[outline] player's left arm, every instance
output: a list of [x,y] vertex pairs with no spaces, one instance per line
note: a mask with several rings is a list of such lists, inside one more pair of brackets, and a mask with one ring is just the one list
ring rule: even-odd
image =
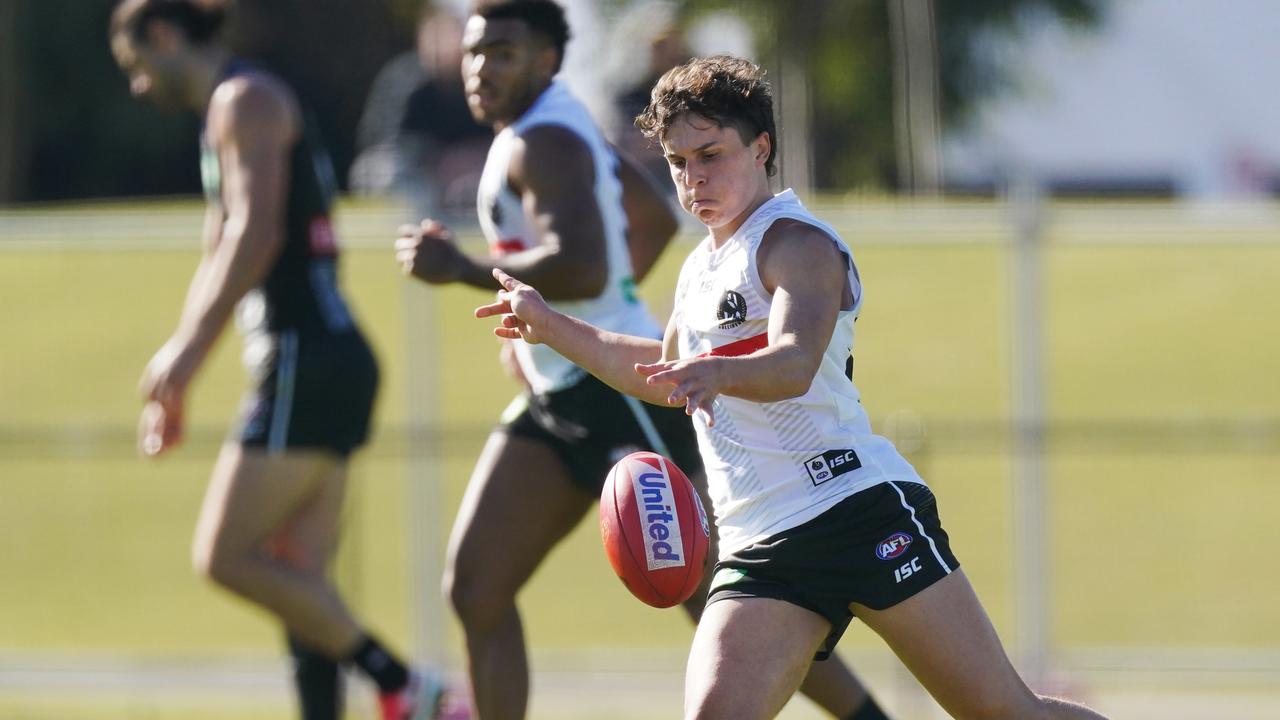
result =
[[655,339],[611,332],[552,309],[536,289],[496,268],[493,275],[503,289],[497,292],[496,301],[475,309],[476,318],[501,317],[500,325],[493,330],[497,336],[509,340],[519,339],[531,343],[544,343],[572,362],[621,392],[655,404],[662,404],[667,392],[661,388],[648,385],[634,370],[638,364],[655,362],[661,358],[665,348],[674,348],[674,326],[669,326],[667,336],[662,343]]
[[669,404],[684,404],[689,415],[701,408],[710,415],[715,396],[723,394],[759,402],[773,402],[799,396],[807,392],[820,366],[823,355],[833,333],[840,307],[848,296],[847,261],[829,236],[811,225],[785,220],[777,222],[766,232],[756,256],[762,282],[773,297],[769,312],[768,345],[759,351],[736,357],[711,357],[667,360],[638,368],[650,384],[670,386]]
[[283,246],[289,150],[299,131],[299,114],[292,95],[284,88],[265,78],[238,77],[221,85],[211,98],[206,132],[219,151],[221,165],[225,219],[216,245],[202,262],[201,281],[188,295],[178,327],[149,367],[143,382],[144,395],[164,403],[170,398],[179,399],[230,318],[239,299],[262,283]]

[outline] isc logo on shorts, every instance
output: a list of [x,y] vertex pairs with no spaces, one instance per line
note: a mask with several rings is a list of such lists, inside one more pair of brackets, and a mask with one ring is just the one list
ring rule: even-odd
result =
[[876,551],[877,556],[882,560],[888,560],[896,558],[906,552],[913,539],[910,535],[904,532],[896,532],[884,540],[877,544]]

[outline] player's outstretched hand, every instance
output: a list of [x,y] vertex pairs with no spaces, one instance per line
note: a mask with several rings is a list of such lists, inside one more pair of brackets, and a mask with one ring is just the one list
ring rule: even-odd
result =
[[700,411],[708,426],[714,426],[713,402],[722,391],[721,366],[719,358],[690,358],[635,365],[636,372],[645,377],[648,385],[668,384],[673,386],[666,403],[673,406],[685,404],[686,414],[691,416]]
[[497,292],[495,302],[475,308],[475,317],[480,318],[501,316],[500,325],[494,329],[495,335],[507,339],[521,339],[529,343],[542,343],[536,328],[549,317],[552,312],[536,289],[512,277],[499,269],[494,268],[492,273],[503,289]]
[[185,396],[187,388],[201,363],[202,352],[190,342],[174,335],[150,359],[139,382],[139,391],[146,403],[139,426],[139,447],[146,455],[154,456],[178,444],[182,437]]
[[177,407],[168,409],[158,401],[153,400],[146,403],[140,417],[138,432],[138,449],[145,457],[156,457],[180,443],[183,431],[183,415],[181,407]]
[[419,226],[405,225],[400,227],[400,235],[395,242],[396,259],[405,274],[413,276],[431,284],[451,283],[459,279],[463,269],[463,256],[456,246],[454,234],[447,226],[433,219],[424,219]]

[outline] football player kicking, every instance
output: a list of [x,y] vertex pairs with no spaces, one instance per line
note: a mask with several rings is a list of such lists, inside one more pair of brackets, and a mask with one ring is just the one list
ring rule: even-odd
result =
[[[484,0],[474,3],[464,31],[462,68],[470,108],[478,121],[494,126],[496,133],[482,176],[477,211],[492,257],[476,260],[459,251],[448,228],[429,219],[397,240],[397,256],[406,271],[429,283],[463,283],[490,291],[499,287],[489,271],[495,265],[539,285],[554,306],[616,332],[657,339],[662,330],[632,291],[676,230],[675,218],[661,192],[609,146],[583,104],[556,79],[569,33],[562,9],[552,0]],[[647,405],[609,387],[549,347],[514,340],[503,348],[528,390],[513,403],[481,453],[454,526],[446,568],[447,593],[464,630],[475,709],[484,720],[525,718],[529,694],[528,661],[516,596],[551,549],[573,529],[598,500],[604,479],[614,461],[635,450],[654,450],[672,459],[692,477],[701,478],[701,464],[691,423],[679,409]],[[835,717],[874,720],[885,717],[845,665],[836,659],[814,665],[803,691]],[[686,606],[695,619],[700,613],[706,591],[699,591]]]
[[637,124],[664,149],[682,207],[705,225],[709,233],[686,260],[678,280],[673,311],[662,341],[601,327],[554,307],[532,286],[498,268],[492,272],[503,287],[496,302],[477,309],[478,317],[502,316],[497,335],[553,349],[619,391],[661,407],[682,407],[694,418],[718,526],[719,558],[706,607],[689,655],[685,689],[686,719],[750,720],[776,716],[814,663],[829,654],[855,615],[883,638],[945,710],[958,718],[1100,718],[1079,704],[1035,695],[1019,677],[951,549],[931,490],[888,440],[873,433],[852,380],[853,324],[865,298],[851,252],[833,228],[814,218],[790,190],[774,196],[769,187],[777,146],[770,90],[759,68],[742,59],[720,56],[690,61],[662,76]]

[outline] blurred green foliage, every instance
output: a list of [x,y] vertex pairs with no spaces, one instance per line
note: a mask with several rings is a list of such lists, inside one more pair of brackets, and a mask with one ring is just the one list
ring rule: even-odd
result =
[[[168,116],[131,99],[109,52],[105,28],[115,0],[6,0],[12,3],[0,17],[6,52],[0,53],[1,77],[17,78],[0,91],[0,102],[12,106],[12,123],[0,123],[0,132],[14,133],[0,142],[9,154],[0,164],[2,202],[198,192],[194,117]],[[680,4],[689,15],[717,9],[735,11],[756,27],[762,55],[785,49],[806,65],[811,85],[815,177],[818,187],[887,189],[898,185],[893,120],[892,52],[888,14],[888,0],[687,0]],[[242,55],[264,62],[292,82],[319,119],[341,179],[354,157],[355,128],[373,77],[389,58],[410,47],[422,0],[239,0],[229,39]],[[960,123],[977,99],[1011,86],[1008,56],[991,50],[990,39],[1013,40],[1030,21],[1047,16],[1085,27],[1100,23],[1106,0],[970,0],[935,3],[943,122]],[[625,4],[610,0],[599,7],[606,13]]]
[[[0,167],[16,175],[10,197],[0,197],[0,202],[199,192],[196,134],[199,118],[166,114],[132,99],[110,52],[106,28],[116,0],[4,0],[12,3],[12,27],[0,28],[4,43],[15,43],[0,61],[14,63],[17,83],[0,94],[12,103],[17,120],[14,158]],[[239,54],[267,65],[289,80],[318,117],[341,177],[352,160],[355,129],[369,84],[385,60],[410,44],[414,17],[396,10],[406,0],[239,0],[227,37]]]
[[[892,189],[899,186],[894,125],[893,54],[889,16],[889,4],[904,0],[689,0],[689,11],[743,9],[742,17],[754,23],[760,52],[774,55],[757,59],[767,64],[782,54],[802,61],[810,81],[811,137],[816,187],[828,189]],[[1009,54],[992,50],[1019,40],[1026,27],[1051,18],[1081,29],[1097,27],[1104,19],[1107,0],[965,0],[961,2],[933,2],[939,72],[940,113],[944,127],[961,124],[978,101],[995,93],[1013,89]]]

